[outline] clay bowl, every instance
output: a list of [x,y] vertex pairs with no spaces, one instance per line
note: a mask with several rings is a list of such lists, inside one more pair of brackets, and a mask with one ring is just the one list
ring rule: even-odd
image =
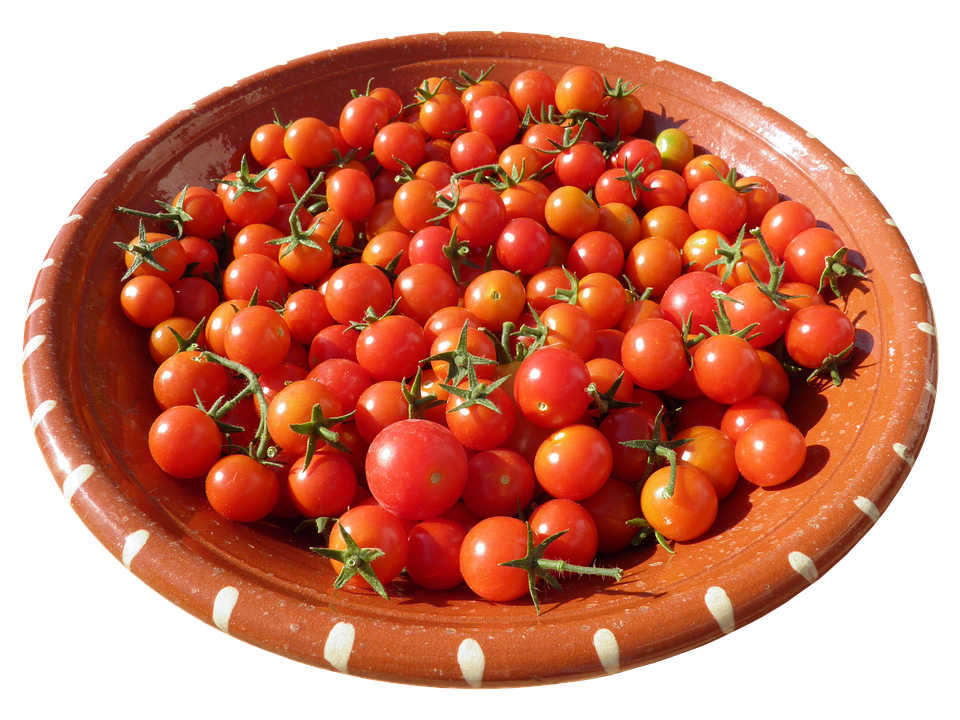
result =
[[[591,43],[533,35],[463,33],[368,42],[306,57],[225,87],[171,118],[124,154],[87,192],[55,240],[39,273],[25,329],[24,383],[36,435],[56,483],[93,534],[136,576],[188,612],[237,638],[298,661],[370,678],[450,687],[523,685],[597,676],[649,663],[699,646],[750,622],[790,599],[831,568],[869,529],[905,480],[926,433],[936,377],[936,347],[930,303],[906,242],[868,187],[816,139],[763,105],[703,75],[633,52]],[[199,483],[172,480],[151,463],[144,438],[157,410],[150,391],[153,368],[144,340],[124,319],[117,301],[122,258],[113,243],[135,235],[135,219],[114,213],[115,206],[155,209],[155,198],[172,198],[185,184],[221,176],[233,168],[253,129],[277,112],[286,119],[309,113],[334,122],[351,89],[365,87],[369,78],[405,91],[423,79],[496,66],[495,76],[506,81],[523,68],[541,68],[556,77],[573,63],[592,65],[609,77],[638,81],[647,116],[641,133],[650,138],[663,127],[680,126],[701,146],[731,159],[742,175],[770,176],[784,196],[803,200],[863,258],[870,278],[851,287],[847,308],[859,327],[853,370],[841,387],[797,393],[791,408],[810,444],[809,461],[795,481],[769,491],[741,485],[724,504],[711,536],[668,553],[652,544],[618,558],[626,573],[621,583],[570,580],[562,593],[545,592],[539,618],[526,599],[501,605],[480,601],[464,590],[425,593],[399,580],[388,603],[369,591],[336,591],[328,562],[308,550],[310,542],[281,523],[236,524],[222,519],[207,506]]]

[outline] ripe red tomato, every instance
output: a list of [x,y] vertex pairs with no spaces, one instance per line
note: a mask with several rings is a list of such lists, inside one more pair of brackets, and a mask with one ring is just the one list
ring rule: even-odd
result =
[[[408,532],[400,520],[382,507],[367,504],[354,507],[342,514],[331,531],[328,546],[331,550],[347,550],[344,532],[349,535],[360,549],[379,549],[383,554],[369,563],[370,569],[379,581],[384,584],[388,583],[398,576],[406,564],[409,551]],[[359,574],[355,574],[346,583],[346,587],[369,588],[370,584]],[[340,574],[345,564],[339,560],[331,558],[330,562],[336,572]]]
[[313,454],[309,464],[305,464],[305,457],[299,458],[288,470],[288,486],[290,499],[300,514],[306,518],[339,517],[349,508],[357,492],[358,483],[356,474],[350,462],[341,454],[329,452],[322,452]]
[[462,498],[467,508],[480,517],[489,517],[515,514],[518,508],[525,508],[532,500],[535,490],[535,476],[531,464],[518,452],[505,448],[497,448],[476,453],[468,460],[468,475]]
[[681,465],[696,468],[709,480],[714,487],[719,501],[727,497],[735,487],[740,475],[735,456],[735,442],[719,429],[709,426],[691,426],[677,433],[673,439],[689,441],[677,448],[677,462]]
[[653,528],[668,539],[682,542],[696,539],[706,533],[714,523],[718,510],[717,494],[712,483],[698,470],[693,467],[679,465],[676,469],[676,480],[672,493],[668,493],[670,483],[671,467],[663,467],[653,472],[643,485],[640,498],[642,515]]
[[776,418],[766,418],[753,423],[742,433],[736,443],[735,453],[737,465],[744,478],[753,484],[763,487],[779,485],[793,478],[801,469],[806,459],[807,449],[805,440],[799,429],[789,421]]
[[230,378],[225,366],[201,359],[199,351],[184,351],[172,355],[161,363],[154,376],[153,385],[154,396],[159,406],[164,409],[179,405],[196,405],[199,400],[205,408],[211,408],[218,399],[228,393]]
[[825,304],[810,306],[800,310],[791,318],[785,333],[786,349],[791,358],[803,367],[817,369],[830,357],[835,356],[841,360],[849,355],[855,339],[855,329],[851,320],[836,306]]
[[224,333],[224,351],[227,357],[249,368],[254,372],[260,373],[278,364],[285,358],[290,347],[291,339],[289,328],[281,315],[271,307],[264,305],[247,306],[237,312],[229,322]]
[[559,428],[577,421],[588,410],[590,399],[587,389],[590,382],[589,372],[583,359],[569,349],[553,346],[545,346],[532,353],[523,360],[516,372],[514,380],[514,396],[520,413],[535,425],[548,428]]
[[194,405],[178,405],[163,411],[152,424],[148,436],[148,445],[152,458],[163,471],[175,477],[183,479],[201,477],[210,469],[220,456],[222,439],[220,431],[213,419]]
[[389,315],[371,323],[361,331],[357,343],[357,361],[374,381],[387,380],[400,380],[413,377],[416,373],[420,363],[427,355],[429,348],[422,326],[414,319],[401,315]]
[[324,419],[338,418],[343,414],[339,401],[332,391],[321,383],[311,380],[305,379],[290,383],[277,393],[269,404],[267,415],[267,425],[271,437],[278,446],[285,450],[301,454],[306,453],[310,436],[307,432],[299,431],[293,427],[312,422],[315,406],[320,410]]
[[148,275],[141,275],[130,278],[124,285],[121,294],[121,306],[124,313],[130,320],[141,327],[152,328],[168,318],[174,314],[175,297],[170,285],[159,277]]
[[467,532],[462,544],[460,554],[460,567],[463,578],[469,588],[480,597],[495,602],[505,602],[519,598],[529,593],[528,574],[522,568],[504,567],[501,563],[519,559],[525,556],[527,551],[527,526],[523,521],[511,516],[496,516],[481,520]]
[[428,420],[408,419],[387,426],[371,442],[366,459],[365,467],[368,486],[371,493],[382,506],[401,518],[419,520],[438,516],[449,510],[460,497],[466,484],[467,472],[467,457],[463,446],[447,428]]
[[627,330],[623,339],[622,354],[623,365],[638,386],[653,391],[665,390],[679,381],[689,367],[686,348],[680,330],[668,319],[650,318],[637,323]]
[[612,450],[605,436],[591,425],[575,424],[558,429],[541,444],[535,456],[534,469],[539,485],[552,497],[573,500],[583,500],[598,491],[610,476],[613,462]]
[[443,590],[455,587],[463,581],[460,569],[460,550],[467,531],[460,523],[448,518],[432,518],[420,522],[411,529],[408,538],[408,554],[405,570],[409,577],[419,586],[434,590]]
[[549,544],[544,554],[545,559],[562,560],[571,564],[584,566],[592,564],[596,556],[599,542],[596,524],[591,515],[582,505],[571,500],[561,499],[552,499],[538,506],[531,514],[528,521],[533,532],[534,543],[538,544],[553,535],[560,532],[565,533]]
[[752,396],[758,388],[762,378],[762,365],[756,350],[744,339],[736,335],[720,334],[706,338],[695,347],[693,354],[693,372],[696,383],[704,395],[720,403],[731,404]]
[[280,495],[280,483],[276,474],[267,466],[248,455],[238,454],[223,457],[212,466],[207,474],[205,484],[206,496],[213,509],[226,518],[239,522],[253,522],[267,516],[276,505]]

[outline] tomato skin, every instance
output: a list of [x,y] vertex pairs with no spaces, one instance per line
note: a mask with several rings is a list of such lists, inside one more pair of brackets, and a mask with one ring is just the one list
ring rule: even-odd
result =
[[784,200],[772,206],[765,215],[760,226],[762,235],[769,248],[775,252],[777,256],[782,257],[791,240],[803,230],[816,227],[817,220],[815,215],[810,208],[803,203],[795,200]]
[[[495,406],[495,410],[479,404],[463,407],[465,400],[452,392],[449,396],[446,405],[448,427],[458,440],[468,449],[478,451],[494,449],[502,445],[513,431],[516,420],[516,410],[512,399],[502,387],[497,387],[487,396],[487,400]],[[458,387],[467,391],[470,381],[463,381]]]
[[584,499],[598,491],[608,479],[612,470],[613,458],[612,451],[606,437],[597,429],[589,425],[575,424],[557,430],[540,445],[535,457],[534,470],[540,486],[553,497],[576,501]]
[[433,590],[445,590],[458,586],[462,581],[459,560],[461,547],[467,530],[459,523],[451,519],[441,517],[421,521],[411,529],[408,538],[408,556],[405,568],[408,575],[419,586]]
[[335,159],[336,139],[331,129],[324,121],[311,117],[302,117],[294,121],[287,126],[284,138],[284,146],[287,156],[305,168],[313,169],[332,163]]
[[373,147],[374,140],[379,130],[390,122],[391,114],[386,105],[377,97],[370,95],[365,95],[353,98],[345,104],[341,112],[338,124],[339,129],[344,140],[350,145],[361,150],[370,151]]
[[329,277],[324,295],[328,311],[337,324],[346,324],[362,322],[368,308],[372,308],[379,318],[393,305],[393,289],[389,279],[378,267],[361,263],[351,263],[338,268]]
[[584,566],[590,565],[596,557],[598,546],[598,533],[595,521],[589,512],[576,502],[564,499],[552,499],[538,506],[529,516],[529,523],[533,533],[534,543],[538,544],[560,531],[564,533],[547,547],[544,557],[553,560],[562,560],[572,564]]
[[825,259],[835,254],[844,247],[843,241],[837,233],[827,228],[813,227],[800,232],[789,243],[783,253],[784,271],[784,281],[789,282],[802,282],[815,287],[819,286],[825,266]]
[[467,472],[467,457],[464,448],[448,429],[429,420],[407,419],[393,424],[383,429],[370,444],[365,465],[368,486],[371,493],[384,508],[404,519],[420,520],[441,515],[459,499],[466,484]]
[[841,360],[848,356],[856,335],[852,321],[836,306],[825,304],[809,306],[800,310],[791,318],[784,335],[787,351],[792,359],[805,368],[819,368],[829,356],[838,356]]
[[782,484],[795,476],[801,469],[806,459],[807,451],[805,439],[799,429],[788,421],[776,418],[767,418],[758,421],[748,427],[736,442],[736,462],[741,473],[746,480],[761,487],[769,487]]
[[501,563],[523,558],[527,551],[527,525],[515,517],[497,516],[483,519],[467,532],[460,550],[460,567],[463,578],[470,589],[481,598],[495,602],[506,602],[517,599],[529,593],[528,574],[522,568],[502,567]]
[[291,501],[300,514],[307,518],[330,517],[338,517],[346,511],[355,497],[358,484],[356,474],[350,462],[341,454],[330,452],[316,452],[305,469],[305,456],[297,459],[288,471],[288,486]]
[[489,186],[481,183],[460,183],[457,206],[450,215],[448,220],[451,230],[456,229],[459,240],[474,248],[487,248],[494,245],[506,222],[506,213],[504,204],[498,193]]
[[693,353],[693,372],[697,385],[706,396],[718,402],[730,404],[743,400],[753,395],[758,387],[762,378],[762,366],[756,350],[744,339],[735,335],[720,334],[706,338],[697,345]]
[[516,451],[505,448],[497,448],[476,453],[468,460],[468,479],[462,495],[463,501],[467,508],[481,518],[515,514],[518,508],[525,508],[533,498],[536,482],[534,472],[530,463]]
[[708,531],[716,518],[718,507],[717,493],[712,483],[698,470],[692,467],[679,465],[676,470],[676,482],[672,495],[665,494],[669,484],[671,467],[663,467],[653,472],[643,485],[640,498],[642,515],[652,527],[668,539],[683,542],[696,539]]
[[720,180],[707,180],[695,188],[690,195],[688,202],[688,212],[695,225],[701,229],[712,229],[734,238],[746,222],[747,204],[739,191]]
[[522,415],[537,426],[548,428],[559,428],[577,421],[588,409],[591,396],[585,391],[590,382],[590,375],[585,362],[574,352],[563,347],[545,346],[536,350],[524,359],[517,370],[514,381],[514,398]]
[[677,449],[677,462],[681,465],[697,468],[714,486],[719,501],[727,497],[733,490],[739,478],[739,472],[735,457],[735,442],[719,429],[709,426],[691,426],[676,434],[673,439],[689,441]]
[[422,326],[414,319],[400,315],[391,315],[375,321],[362,330],[357,342],[357,361],[374,381],[387,380],[401,380],[414,376],[422,359],[426,357],[429,349]]
[[214,510],[225,517],[238,522],[253,522],[267,516],[276,505],[280,495],[280,481],[271,469],[248,455],[238,454],[224,457],[211,467],[206,477],[205,485],[207,498]]
[[[648,440],[654,438],[655,416],[641,407],[624,407],[611,410],[601,422],[598,429],[606,437],[611,448],[613,461],[611,475],[616,478],[635,486],[639,484],[646,472],[648,461],[648,454],[646,450],[626,446],[621,443],[636,440]],[[661,439],[667,440],[666,430],[661,427]]]
[[324,384],[311,380],[304,379],[290,383],[277,393],[269,404],[267,414],[267,424],[269,433],[276,445],[287,451],[303,454],[307,452],[308,436],[295,430],[290,426],[311,421],[314,406],[320,405],[324,419],[342,416],[342,409],[336,396]]
[[290,331],[281,315],[271,307],[264,305],[247,306],[237,312],[227,325],[224,340],[224,350],[227,357],[249,368],[256,373],[261,373],[278,364],[285,358],[291,343]]
[[227,394],[229,387],[229,375],[226,369],[220,364],[200,360],[200,351],[182,351],[168,358],[158,367],[154,376],[153,385],[154,396],[161,408],[166,409],[178,405],[196,405],[198,399],[208,409],[222,396]]
[[148,446],[152,457],[164,472],[181,479],[189,479],[204,476],[221,455],[221,433],[214,420],[196,406],[180,405],[164,410],[151,425],[148,436]]
[[717,320],[714,313],[717,308],[717,302],[712,293],[723,290],[720,278],[712,272],[706,271],[685,272],[665,290],[660,302],[665,315],[678,329],[682,329],[685,321],[690,320],[690,333],[696,336],[704,327],[717,332]]
[[773,417],[784,420],[788,419],[787,414],[780,403],[766,396],[760,395],[754,395],[743,400],[729,405],[721,418],[720,430],[731,440],[735,443],[748,427],[759,420]]
[[475,315],[481,325],[498,332],[506,322],[515,322],[523,311],[526,298],[526,292],[522,281],[514,274],[506,270],[494,269],[483,273],[471,281],[464,292],[463,306]]
[[622,349],[622,364],[638,386],[653,391],[665,390],[679,381],[689,367],[684,343],[680,330],[668,319],[650,318],[635,324],[625,332]]
[[663,168],[671,170],[681,174],[686,164],[692,160],[695,152],[693,141],[684,131],[677,128],[666,128],[659,133],[655,140],[655,144],[661,155]]
[[[370,563],[371,569],[381,583],[387,584],[399,575],[406,563],[409,551],[408,531],[399,519],[383,508],[373,504],[355,506],[342,514],[331,531],[328,547],[335,550],[344,550],[346,546],[343,534],[344,529],[360,548],[379,548],[384,554]],[[369,583],[357,573],[346,583],[346,587],[369,588]],[[338,574],[344,565],[335,559],[330,559],[331,565]]]
[[[180,241],[164,233],[146,232],[145,237],[146,243],[164,243],[151,252],[153,258],[163,269],[156,268],[143,261],[133,272],[132,277],[147,275],[155,276],[170,284],[182,277],[186,268],[186,255]],[[136,255],[130,251],[124,251],[124,261],[127,268],[132,267]],[[129,244],[134,247],[142,245],[139,236],[132,239]]]
[[121,294],[121,307],[126,317],[140,327],[150,328],[154,327],[174,314],[175,296],[170,284],[155,276],[149,275],[141,275],[130,278],[124,285]]

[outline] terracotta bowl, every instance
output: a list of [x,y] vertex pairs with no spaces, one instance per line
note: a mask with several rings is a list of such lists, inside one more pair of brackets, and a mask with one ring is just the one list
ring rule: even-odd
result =
[[[94,535],[136,576],[185,610],[233,636],[298,661],[369,678],[452,687],[521,685],[597,676],[645,664],[691,649],[741,627],[787,601],[829,570],[871,527],[904,482],[925,435],[934,400],[937,360],[933,315],[925,287],[904,239],[868,187],[816,139],[765,106],[707,77],[645,55],[591,43],[534,35],[468,33],[409,37],[353,45],[295,60],[220,90],[173,117],[125,153],[85,194],[53,244],[38,276],[25,330],[24,383],[37,438],[56,483]],[[545,592],[540,617],[526,600],[501,605],[480,601],[466,591],[424,592],[398,580],[388,603],[369,591],[335,591],[329,563],[307,549],[312,542],[279,523],[238,524],[224,520],[207,506],[200,483],[171,480],[151,462],[144,439],[157,410],[151,392],[152,365],[144,339],[122,316],[118,300],[121,257],[113,241],[128,241],[136,232],[136,220],[113,212],[118,205],[155,210],[155,198],[172,198],[185,184],[220,177],[234,167],[251,133],[277,110],[284,119],[310,113],[334,123],[351,90],[375,82],[411,91],[424,77],[479,71],[493,64],[503,81],[525,68],[541,68],[556,77],[571,64],[591,64],[607,76],[640,82],[647,138],[666,126],[681,126],[700,146],[731,159],[742,175],[769,176],[785,196],[803,200],[863,258],[870,278],[851,287],[847,309],[858,325],[854,368],[842,386],[819,393],[800,389],[791,405],[810,447],[808,462],[796,480],[770,491],[741,485],[724,503],[714,531],[702,541],[680,545],[673,556],[652,544],[618,558],[626,574],[620,583],[569,580],[563,592]]]

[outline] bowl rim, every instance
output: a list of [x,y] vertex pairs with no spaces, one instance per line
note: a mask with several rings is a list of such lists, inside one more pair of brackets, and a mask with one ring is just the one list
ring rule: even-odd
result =
[[[852,472],[843,488],[826,488],[839,504],[835,514],[791,548],[782,547],[783,560],[763,574],[736,577],[730,573],[706,585],[690,577],[676,592],[675,602],[700,608],[696,622],[663,619],[664,641],[639,653],[627,622],[588,605],[587,631],[565,627],[571,614],[561,609],[517,628],[514,615],[478,618],[467,612],[446,630],[457,642],[443,642],[444,672],[400,666],[397,658],[363,648],[375,644],[366,633],[402,632],[431,649],[436,643],[428,626],[390,630],[389,622],[402,623],[403,613],[371,614],[370,606],[347,598],[322,609],[330,614],[318,623],[315,608],[297,610],[294,615],[318,626],[314,653],[290,649],[287,617],[257,618],[246,598],[259,594],[281,604],[302,596],[302,590],[202,548],[182,542],[177,529],[147,496],[134,498],[119,493],[102,467],[108,460],[87,434],[90,423],[77,399],[78,379],[70,375],[56,331],[57,314],[76,295],[69,282],[78,269],[65,262],[67,252],[88,229],[87,219],[110,209],[137,178],[136,168],[159,143],[173,137],[184,124],[201,123],[206,112],[238,112],[245,96],[277,77],[304,72],[317,63],[370,57],[402,43],[416,51],[442,42],[451,47],[480,41],[495,45],[524,37],[545,46],[596,50],[602,46],[588,41],[513,33],[449,33],[369,41],[309,55],[262,71],[216,91],[168,119],[117,159],[83,196],[54,241],[37,277],[24,330],[23,373],[28,409],[41,451],[66,500],[100,542],[135,575],[183,609],[237,638],[301,661],[377,679],[456,686],[516,685],[590,677],[661,659],[713,640],[771,611],[824,574],[867,532],[901,487],[926,436],[935,396],[937,357],[933,312],[920,275],[904,239],[871,192],[834,154],[785,118],[743,94],[694,71],[653,58],[659,67],[688,79],[704,92],[719,92],[730,108],[747,108],[766,117],[776,117],[778,130],[799,141],[824,164],[821,177],[842,178],[878,218],[868,227],[882,250],[871,256],[892,294],[903,298],[903,312],[881,318],[893,368],[884,366],[884,393],[894,395],[893,373],[904,371],[911,380],[896,387],[900,402],[879,432],[868,462],[852,458],[844,467]],[[548,646],[562,649],[571,658],[568,670],[517,651],[526,668],[498,670],[486,636],[519,631],[536,639],[536,654]],[[743,548],[736,561],[743,564],[762,563],[770,547]]]

